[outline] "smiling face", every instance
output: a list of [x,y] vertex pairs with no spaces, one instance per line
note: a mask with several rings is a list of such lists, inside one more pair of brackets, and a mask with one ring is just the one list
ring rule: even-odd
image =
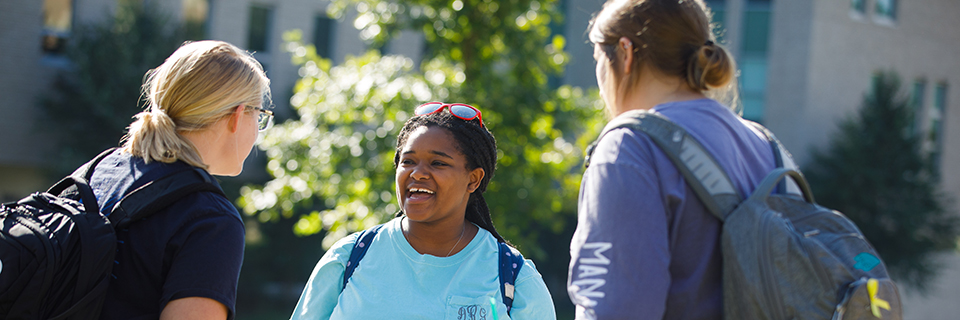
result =
[[484,175],[483,169],[479,168],[469,169],[466,157],[457,149],[457,143],[452,134],[444,129],[433,126],[421,126],[410,133],[400,153],[396,171],[397,196],[401,208],[410,221],[416,222],[433,223],[454,220],[463,220],[470,195],[478,186]]

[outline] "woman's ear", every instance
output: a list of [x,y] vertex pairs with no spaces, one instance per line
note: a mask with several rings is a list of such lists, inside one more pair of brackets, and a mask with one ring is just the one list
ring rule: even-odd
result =
[[469,193],[473,193],[479,186],[485,174],[484,170],[479,167],[474,169],[469,172],[469,182],[467,188]]
[[620,59],[621,74],[624,76],[629,75],[631,71],[632,61],[634,57],[634,50],[632,41],[625,37],[621,37],[618,43],[617,58]]
[[231,133],[235,133],[239,128],[241,121],[245,111],[245,105],[241,104],[236,107],[230,116],[228,120],[228,129]]

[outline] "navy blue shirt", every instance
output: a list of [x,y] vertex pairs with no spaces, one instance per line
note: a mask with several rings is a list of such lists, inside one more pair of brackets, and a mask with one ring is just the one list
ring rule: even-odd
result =
[[[578,226],[571,242],[571,259],[568,280],[568,292],[577,309],[577,319],[721,319],[722,308],[720,233],[722,223],[707,210],[673,164],[648,136],[620,127],[601,137],[582,180],[578,208]],[[775,161],[770,145],[761,134],[724,106],[713,100],[702,99],[658,105],[652,109],[684,128],[714,156],[742,195],[749,195],[756,186],[774,167]]]
[[[117,232],[118,248],[101,319],[157,319],[166,304],[172,300],[190,297],[201,297],[213,299],[225,305],[229,311],[229,320],[234,317],[236,291],[244,246],[244,229],[240,214],[227,198],[212,192],[198,192],[186,196],[151,216],[132,223],[126,228]],[[119,149],[98,163],[90,182],[102,211],[107,215],[127,191],[188,165],[182,162],[169,164],[157,162],[148,163]]]

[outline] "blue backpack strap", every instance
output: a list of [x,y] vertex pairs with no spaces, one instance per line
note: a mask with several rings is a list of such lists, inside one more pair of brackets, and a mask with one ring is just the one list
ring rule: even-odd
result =
[[363,231],[359,234],[358,239],[354,246],[349,259],[346,265],[343,278],[343,288],[345,288],[348,281],[354,272],[360,261],[364,256],[377,233],[384,226],[381,224]]
[[499,246],[499,276],[501,289],[502,299],[506,307],[507,314],[510,314],[514,297],[516,280],[520,270],[524,263],[524,259],[519,251],[506,243],[500,241]]

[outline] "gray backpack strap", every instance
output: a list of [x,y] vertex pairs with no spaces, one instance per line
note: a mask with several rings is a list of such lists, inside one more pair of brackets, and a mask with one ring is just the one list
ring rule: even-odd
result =
[[[749,124],[762,133],[771,146],[775,159],[775,167],[790,169],[799,172],[799,168],[796,164],[791,154],[774,135],[770,130],[758,123],[748,120],[744,121]],[[802,193],[801,187],[795,180],[789,179],[783,179],[777,187],[775,193],[786,194],[792,194],[801,195]]]
[[[705,148],[684,129],[661,115],[643,110],[631,110],[617,117],[604,128],[597,142],[608,132],[617,128],[627,128],[645,133],[665,153],[710,212],[722,221],[741,202],[743,198],[735,188],[731,180],[719,164]],[[588,147],[586,165],[589,166],[590,157],[595,148],[595,144]]]

